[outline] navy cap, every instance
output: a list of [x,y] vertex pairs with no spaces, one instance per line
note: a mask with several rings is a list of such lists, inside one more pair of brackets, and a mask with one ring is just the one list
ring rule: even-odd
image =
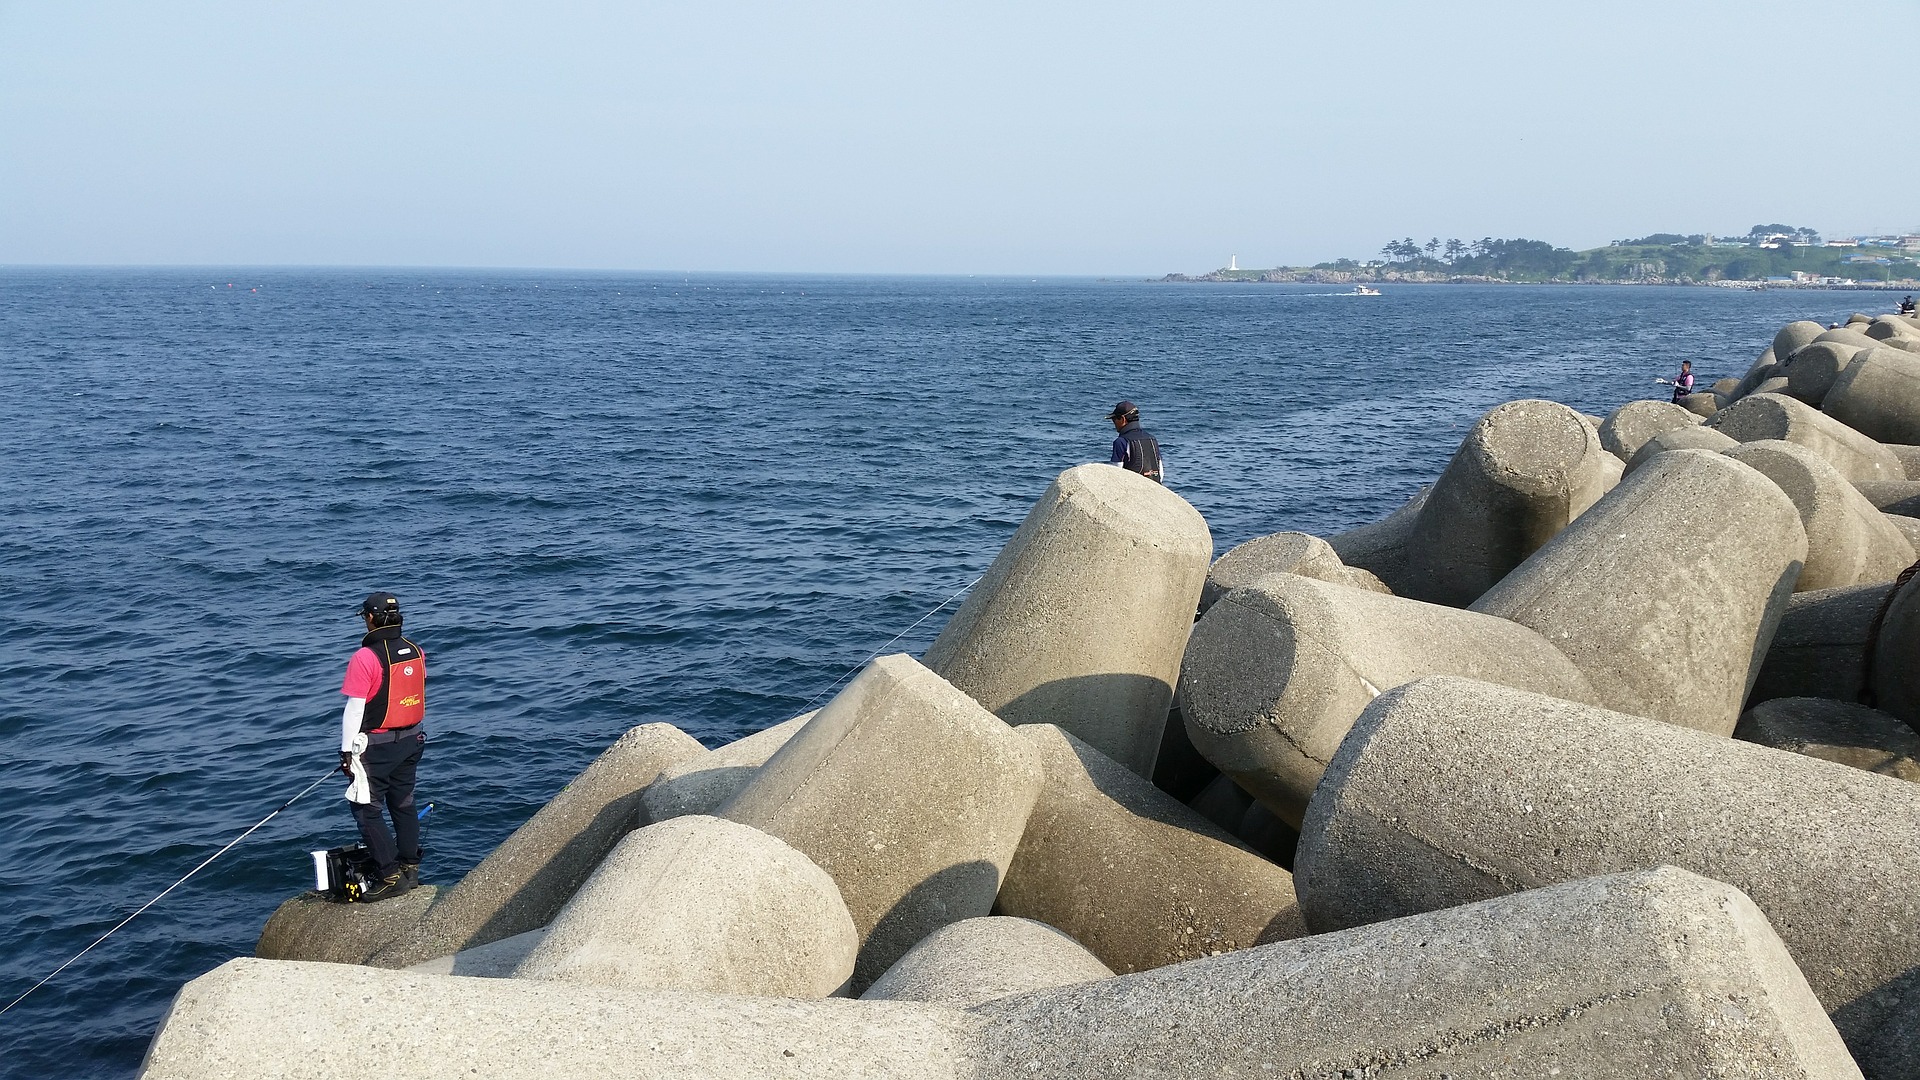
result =
[[376,591],[368,595],[362,602],[358,610],[359,615],[392,614],[399,615],[399,601],[393,594]]
[[1120,419],[1137,415],[1139,408],[1131,401],[1124,400],[1117,403],[1106,417],[1110,419]]

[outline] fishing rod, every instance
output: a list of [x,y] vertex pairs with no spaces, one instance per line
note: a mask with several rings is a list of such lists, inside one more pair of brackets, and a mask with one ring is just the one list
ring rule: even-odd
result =
[[835,691],[846,681],[883,653],[886,649],[917,628],[983,580],[983,573],[952,594],[910,626],[887,641],[871,654],[841,675],[802,707],[800,711],[804,713],[809,710],[823,698]]
[[16,998],[0,1009],[1,1016],[43,986],[188,880],[296,802],[319,786],[338,771],[338,767],[330,767],[324,774],[243,832],[124,919]]

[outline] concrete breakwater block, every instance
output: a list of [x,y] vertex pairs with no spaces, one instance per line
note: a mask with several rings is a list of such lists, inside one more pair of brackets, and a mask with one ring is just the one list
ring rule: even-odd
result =
[[1182,711],[1191,741],[1215,766],[1296,828],[1326,765],[1360,713],[1381,691],[1425,675],[1446,673],[1505,683],[1576,700],[1595,700],[1595,689],[1579,668],[1539,632],[1499,617],[1351,589],[1292,575],[1274,575],[1229,594],[1196,624],[1179,688]]
[[863,1000],[916,1001],[964,1008],[1015,995],[1110,977],[1114,974],[1099,959],[1066,934],[1041,922],[1005,916],[991,916],[964,920],[940,928],[916,945],[862,995]]
[[752,778],[759,768],[816,713],[808,712],[672,766],[642,792],[639,826],[692,814],[711,815]]
[[852,990],[859,993],[920,940],[946,923],[989,914],[1041,788],[1042,768],[1028,740],[909,656],[892,654],[875,660],[773,755],[717,815],[776,836],[810,858],[836,882],[862,940]]
[[1896,315],[1884,315],[1874,318],[1872,322],[1863,332],[1869,337],[1877,341],[1888,341],[1897,338],[1909,338],[1920,337],[1920,329],[1913,322]]
[[1201,595],[1199,611],[1203,613],[1227,593],[1270,573],[1292,573],[1332,583],[1378,592],[1390,591],[1375,575],[1362,569],[1345,566],[1327,541],[1302,532],[1281,532],[1248,541],[1232,549],[1215,562],[1209,572]]
[[1858,326],[1851,325],[1844,327],[1826,330],[1814,339],[1814,343],[1834,343],[1850,345],[1859,348],[1871,348],[1881,343],[1863,331],[1866,325],[1870,325],[1870,320]]
[[372,904],[336,903],[313,891],[286,900],[269,917],[255,947],[255,955],[265,959],[318,961],[360,965],[383,946],[414,928],[440,891],[434,886],[424,886],[396,898]]
[[1726,456],[1756,469],[1775,483],[1797,506],[1807,537],[1807,557],[1794,590],[1805,591],[1891,580],[1915,559],[1915,551],[1903,534],[1824,459],[1807,448],[1779,439],[1745,443],[1724,451]]
[[1909,480],[1887,481],[1855,481],[1852,486],[1871,504],[1884,512],[1909,516],[1920,516],[1920,482]]
[[[1920,788],[1884,776],[1540,695],[1459,679],[1433,677],[1390,691],[1371,706],[1332,763],[1306,821],[1296,863],[1303,908],[1318,931],[1359,925],[1595,875],[1669,864],[1713,877],[1743,891],[1763,910],[1856,1055],[1884,1023],[1912,1026],[1920,1013]],[[1869,1075],[1920,1075],[1920,1061],[1868,1063]]]
[[973,1010],[987,1019],[982,1075],[1066,1077],[1402,1078],[1631,1077],[1856,1078],[1861,1074],[1767,920],[1747,897],[1723,884],[1670,867],[1571,883],[1386,923],[994,1002]]
[[[1884,443],[1920,444],[1920,356],[1897,349],[1873,348],[1859,352],[1845,370],[1838,374],[1822,406],[1827,415],[1868,437]],[[1883,479],[1904,479],[1904,468],[1897,472]]]
[[378,967],[405,967],[429,959],[446,956],[547,925],[627,831],[640,805],[640,793],[668,768],[706,753],[699,742],[670,724],[644,724],[625,733],[453,887],[443,892],[415,925],[366,961]]
[[1779,439],[1800,444],[1822,456],[1850,481],[1904,479],[1905,471],[1899,460],[1881,444],[1797,399],[1774,393],[1754,393],[1708,419],[1705,423],[1740,442]]
[[1767,700],[1747,711],[1734,732],[1735,739],[1797,753],[1912,782],[1920,782],[1920,735],[1892,715],[1862,705],[1822,698],[1796,697]]
[[1895,592],[1887,608],[1874,650],[1870,679],[1873,703],[1920,731],[1920,573]]
[[1812,342],[1828,331],[1820,323],[1809,320],[1799,320],[1782,327],[1773,338],[1771,348],[1776,360],[1783,361],[1793,356],[1798,349]]
[[1891,588],[1891,582],[1797,593],[1789,602],[1772,639],[1748,699],[1749,705],[1781,697],[1821,697],[1847,701],[1857,701],[1864,690],[1864,660],[1872,617]]
[[819,998],[844,990],[852,974],[860,937],[832,878],[799,852],[777,838],[736,822],[691,814],[636,830],[621,841],[551,923],[544,938],[514,970],[513,977],[580,983],[627,989],[659,988],[778,997]]
[[1432,490],[1432,484],[1419,489],[1408,501],[1380,520],[1328,537],[1328,542],[1346,566],[1362,568],[1373,574],[1392,590],[1405,586],[1408,580],[1407,567],[1408,544],[1415,524]]
[[1036,725],[1018,731],[1040,760],[1046,779],[999,895],[997,912],[1045,923],[1066,932],[1116,972],[1136,971],[1304,934],[1288,872],[1253,853],[1232,836],[1061,729]]
[[826,1080],[972,1080],[981,1075],[967,1058],[980,1024],[963,1011],[913,1003],[767,998],[670,991],[635,991],[518,979],[465,978],[324,964],[239,959],[227,963],[183,986],[149,1048],[142,1075],[147,1080],[208,1080],[213,1077],[362,1078],[372,1073],[411,1080],[527,1080],[534,1077],[564,1077],[570,1080],[742,1080],[774,1076]]
[[1409,537],[1407,587],[1395,589],[1396,594],[1460,608],[1470,603],[1606,493],[1617,478],[1599,462],[1607,455],[1596,432],[1571,408],[1548,401],[1520,399],[1488,410],[1471,428],[1428,496]]
[[520,964],[546,936],[547,931],[544,927],[484,945],[474,947],[449,956],[423,961],[403,969],[410,972],[489,978],[509,978]]
[[1713,415],[1721,406],[1720,397],[1711,392],[1698,392],[1682,396],[1678,404],[1688,411],[1704,418]]
[[1838,376],[1861,350],[1859,347],[1835,342],[1816,342],[1801,349],[1787,366],[1787,394],[1812,406],[1819,407]]
[[1624,467],[1624,473],[1630,474],[1657,454],[1676,449],[1703,449],[1718,452],[1740,445],[1737,441],[1717,430],[1703,426],[1690,426],[1664,431],[1647,440]]
[[[924,656],[926,666],[1009,724],[1050,723],[1063,727],[1144,776],[1151,776],[1180,661],[1213,553],[1210,531],[1200,514],[1173,491],[1141,476],[1109,465],[1091,464],[1068,469],[1053,482]],[[1125,598],[1126,618],[1115,618],[1116,598]]]
[[1676,450],[1656,455],[1473,605],[1472,610],[1529,627],[1557,648],[1588,678],[1594,696],[1581,698],[1637,715],[1724,735],[1730,734],[1806,558],[1807,538],[1795,505],[1773,482],[1752,467],[1705,450]]
[[1639,400],[1622,405],[1607,417],[1598,434],[1604,448],[1626,464],[1649,439],[1662,432],[1702,424],[1702,418],[1674,403],[1651,400]]

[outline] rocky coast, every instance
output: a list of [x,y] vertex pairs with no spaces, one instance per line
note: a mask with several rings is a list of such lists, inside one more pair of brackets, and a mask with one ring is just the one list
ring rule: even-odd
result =
[[1381,521],[1329,537],[1279,531],[1216,556],[1206,520],[1173,490],[1105,464],[1069,468],[1051,484],[924,657],[881,656],[819,710],[713,750],[666,723],[633,728],[458,883],[367,906],[294,896],[269,918],[256,950],[183,986],[149,1048],[143,1076],[672,1077],[1577,1077],[1907,1078],[1920,1070],[1920,580],[1920,321],[1858,315],[1845,327],[1784,326],[1744,374],[1678,401],[1630,401],[1604,418],[1541,399],[1507,402],[1480,416],[1439,478]]

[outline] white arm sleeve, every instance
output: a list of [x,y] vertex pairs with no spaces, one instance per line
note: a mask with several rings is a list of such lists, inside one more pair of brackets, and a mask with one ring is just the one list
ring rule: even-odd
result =
[[366,698],[348,697],[342,716],[341,747],[342,752],[352,752],[354,748],[353,744],[355,737],[359,735],[366,702]]

